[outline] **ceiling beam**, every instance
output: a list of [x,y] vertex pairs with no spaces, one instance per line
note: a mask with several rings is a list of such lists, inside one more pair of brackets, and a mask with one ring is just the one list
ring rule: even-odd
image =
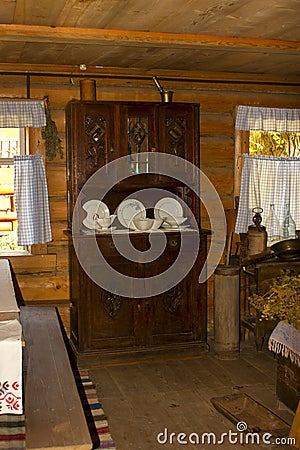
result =
[[271,85],[281,85],[300,86],[300,77],[283,76],[266,74],[233,73],[223,72],[208,72],[173,70],[160,69],[153,70],[138,68],[103,67],[87,66],[85,70],[80,69],[80,65],[64,65],[30,64],[22,64],[0,63],[0,76],[10,75],[33,76],[35,80],[39,77],[47,76],[77,78],[91,77],[115,80],[122,79],[129,82],[139,80],[153,84],[152,76],[157,75],[161,81],[170,81],[196,83],[235,83]]
[[193,48],[205,47],[213,48],[252,49],[261,50],[299,52],[300,50],[300,42],[296,41],[272,39],[223,36],[208,35],[202,34],[186,34],[159,32],[153,32],[126,30],[112,30],[92,28],[58,27],[32,25],[10,24],[0,24],[0,41],[42,42],[57,43],[94,44],[102,45],[106,43],[111,44],[128,46],[147,45],[159,47],[182,48],[182,47]]

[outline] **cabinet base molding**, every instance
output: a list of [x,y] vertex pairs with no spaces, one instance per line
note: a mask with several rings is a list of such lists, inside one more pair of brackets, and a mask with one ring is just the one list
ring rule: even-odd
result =
[[197,357],[209,352],[209,344],[197,342],[181,344],[173,344],[161,346],[142,347],[118,349],[98,349],[81,352],[78,351],[71,341],[71,346],[77,365],[81,369],[87,369],[99,367],[107,365],[132,363],[137,362],[145,362],[171,358],[180,358]]

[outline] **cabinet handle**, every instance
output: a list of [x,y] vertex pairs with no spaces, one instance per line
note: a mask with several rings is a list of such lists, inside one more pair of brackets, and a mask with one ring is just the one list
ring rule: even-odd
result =
[[141,311],[141,307],[140,302],[137,306],[138,311],[140,312]]
[[174,239],[173,239],[169,241],[169,245],[172,247],[174,247],[178,246],[178,241]]

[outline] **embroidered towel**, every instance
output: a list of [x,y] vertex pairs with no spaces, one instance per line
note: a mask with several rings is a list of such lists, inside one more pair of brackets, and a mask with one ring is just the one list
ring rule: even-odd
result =
[[4,321],[0,321],[0,414],[22,414],[23,410],[22,401],[22,349],[21,334],[22,328],[20,322],[16,319],[12,320]]

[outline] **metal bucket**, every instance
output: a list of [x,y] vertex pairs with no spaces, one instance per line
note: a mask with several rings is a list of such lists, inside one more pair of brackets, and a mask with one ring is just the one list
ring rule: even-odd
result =
[[267,233],[265,227],[262,226],[259,228],[255,226],[249,226],[247,236],[247,256],[255,255],[264,252],[267,248]]

